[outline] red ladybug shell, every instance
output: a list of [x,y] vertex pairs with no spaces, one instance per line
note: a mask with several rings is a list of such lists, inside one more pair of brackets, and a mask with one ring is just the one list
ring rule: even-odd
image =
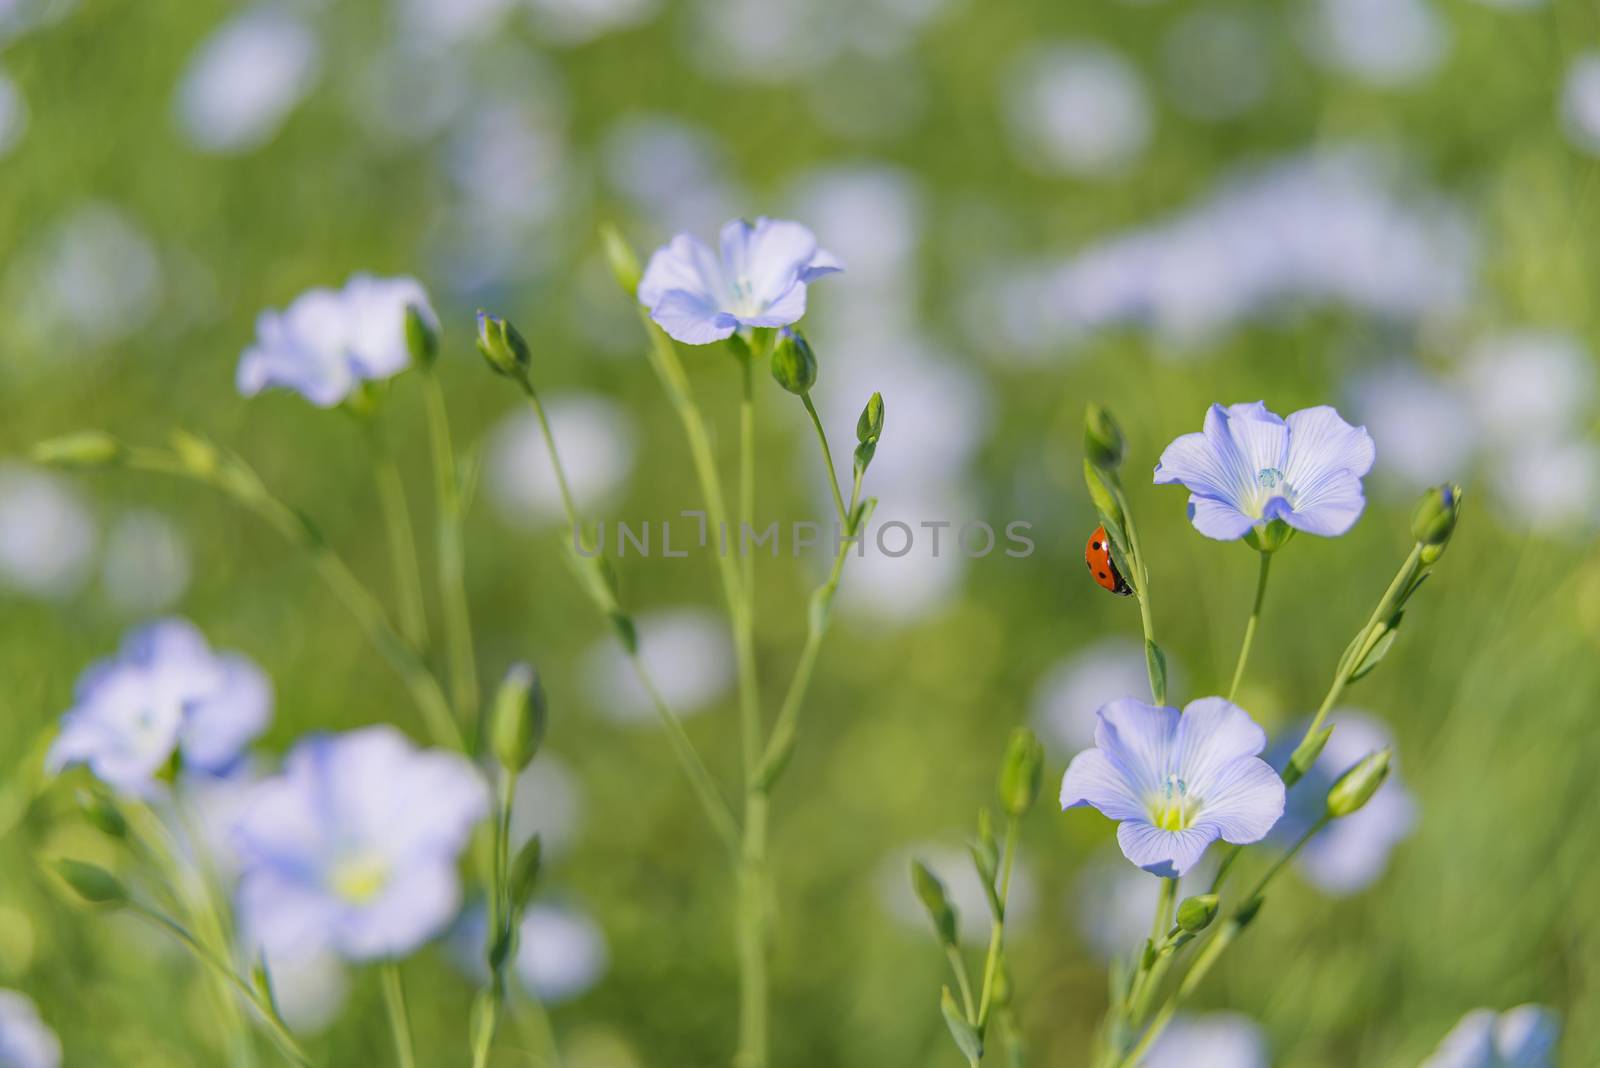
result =
[[1114,563],[1106,530],[1100,525],[1091,535],[1085,548],[1085,561],[1096,583],[1109,592],[1124,596],[1131,595],[1133,591]]

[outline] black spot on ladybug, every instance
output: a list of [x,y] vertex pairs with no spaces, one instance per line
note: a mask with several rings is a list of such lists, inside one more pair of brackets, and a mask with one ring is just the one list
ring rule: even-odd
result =
[[1102,571],[1097,574],[1101,579],[1105,579],[1109,578],[1106,572]]

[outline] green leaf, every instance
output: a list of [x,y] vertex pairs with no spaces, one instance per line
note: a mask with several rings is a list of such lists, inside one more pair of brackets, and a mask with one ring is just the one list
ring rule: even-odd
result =
[[1388,653],[1396,638],[1401,615],[1396,613],[1375,642],[1371,644],[1364,657],[1351,674],[1350,681],[1359,680],[1372,671]]
[[968,1060],[974,1062],[981,1060],[983,1053],[983,1046],[981,1038],[962,1013],[950,991],[949,987],[945,985],[942,989],[941,1000],[941,1011],[956,1045]]

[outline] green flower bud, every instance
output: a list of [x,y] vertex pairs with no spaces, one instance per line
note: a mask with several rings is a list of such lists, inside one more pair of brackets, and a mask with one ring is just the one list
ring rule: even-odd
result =
[[1254,528],[1247,532],[1244,538],[1247,545],[1264,553],[1272,553],[1286,545],[1296,533],[1295,529],[1280,519],[1274,519],[1262,527]]
[[530,764],[542,742],[546,730],[548,714],[545,693],[536,671],[527,663],[517,663],[509,669],[497,692],[491,718],[491,749],[504,770],[518,774]]
[[1124,514],[1119,501],[1106,481],[1106,472],[1086,458],[1084,462],[1084,472],[1086,485],[1092,502],[1098,514],[1120,529],[1124,521]]
[[108,465],[117,461],[122,455],[122,446],[111,436],[99,431],[84,431],[42,441],[36,444],[32,451],[33,458],[37,463],[68,467],[95,467]]
[[1369,755],[1341,776],[1329,791],[1327,799],[1327,813],[1330,818],[1340,818],[1356,812],[1368,802],[1389,775],[1392,752],[1386,747]]
[[1419,501],[1412,518],[1412,532],[1416,541],[1427,547],[1442,547],[1449,542],[1457,521],[1461,504],[1462,488],[1458,485],[1446,483],[1430,488]]
[[609,267],[619,286],[630,296],[636,295],[641,280],[641,269],[637,255],[614,224],[607,222],[600,225],[599,232],[603,250]]
[[79,790],[76,795],[79,807],[87,821],[109,837],[120,839],[127,838],[128,826],[125,818],[115,803],[103,795],[87,790]]
[[1334,728],[1334,724],[1328,723],[1320,727],[1315,733],[1305,737],[1291,755],[1290,760],[1282,775],[1286,786],[1292,786],[1302,778],[1311,768],[1323,750]]
[[419,368],[430,369],[436,360],[439,348],[438,326],[417,304],[407,303],[405,310],[405,335],[408,349],[413,361]]
[[999,796],[1003,807],[1013,817],[1021,817],[1031,808],[1040,790],[1044,749],[1032,732],[1020,726],[1013,731],[1003,765],[998,787]]
[[983,1053],[982,1039],[972,1025],[966,1018],[947,985],[941,991],[941,1013],[958,1048],[971,1064],[976,1064],[981,1061]]
[[504,319],[493,317],[480,309],[477,314],[477,347],[492,369],[501,374],[520,381],[526,380],[531,363],[531,353],[526,341],[513,325]]
[[1179,905],[1176,916],[1179,927],[1186,932],[1195,933],[1202,931],[1212,923],[1218,911],[1220,900],[1217,894],[1205,894],[1187,898]]
[[170,434],[171,445],[181,464],[190,472],[203,478],[209,477],[218,471],[222,463],[222,455],[215,445],[207,439],[185,430],[177,429]]
[[858,419],[857,430],[858,442],[863,444],[876,443],[881,436],[884,422],[884,404],[881,393],[874,392]]
[[784,390],[799,396],[806,395],[815,383],[817,376],[817,366],[813,351],[802,334],[789,328],[784,328],[780,333],[771,361],[771,372],[773,377]]
[[911,866],[912,882],[916,893],[933,922],[940,941],[947,946],[957,945],[957,921],[956,912],[949,902],[943,885],[922,861],[914,859]]
[[1087,408],[1085,419],[1084,442],[1085,456],[1095,466],[1109,470],[1115,470],[1122,461],[1125,451],[1125,439],[1120,427],[1108,409],[1100,405],[1091,403]]
[[540,836],[534,835],[521,848],[512,862],[508,877],[508,887],[513,908],[518,914],[525,908],[535,889],[542,864],[542,846]]
[[102,867],[73,859],[59,859],[55,866],[57,873],[70,888],[87,902],[98,905],[119,906],[126,904],[129,899],[125,886],[117,877]]

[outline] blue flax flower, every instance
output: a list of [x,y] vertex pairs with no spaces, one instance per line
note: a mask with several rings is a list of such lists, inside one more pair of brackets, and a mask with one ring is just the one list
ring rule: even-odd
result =
[[1181,877],[1197,863],[1209,844],[1219,838],[1238,845],[1260,841],[1284,813],[1285,785],[1271,767],[1258,757],[1267,742],[1264,732],[1244,710],[1217,696],[1192,701],[1181,714],[1176,708],[1150,706],[1132,698],[1116,699],[1099,710],[1095,746],[1076,755],[1063,777],[1060,798],[1062,809],[1090,806],[1119,823],[1118,842],[1126,858],[1142,869],[1164,877]]
[[412,304],[437,331],[437,318],[419,281],[405,277],[386,279],[356,273],[341,290],[315,288],[300,294],[284,311],[267,310],[258,317],[256,342],[242,354],[235,376],[240,393],[251,397],[272,386],[294,390],[319,407],[330,408],[342,403],[362,382],[387,379],[404,371],[411,361],[405,330],[405,311]]
[[460,905],[458,858],[490,806],[487,785],[472,764],[459,754],[415,748],[397,729],[385,725],[306,739],[288,755],[282,774],[259,783],[247,800],[233,830],[242,870],[238,893],[239,917],[248,937],[272,959],[301,960],[327,950],[353,961],[406,956],[448,926]]
[[637,296],[653,318],[670,336],[683,343],[699,345],[725,339],[741,327],[782,327],[798,321],[805,314],[808,282],[843,268],[831,254],[819,248],[814,233],[799,223],[762,217],[750,222],[739,218],[724,225],[716,252],[691,234],[679,234],[652,255],[640,281]]
[[147,797],[156,792],[156,776],[179,751],[185,768],[211,773],[225,772],[270,722],[273,694],[267,678],[253,662],[239,654],[214,652],[194,625],[180,619],[166,619],[140,627],[128,635],[116,656],[93,665],[78,679],[73,706],[63,717],[60,733],[47,754],[46,766],[54,772],[70,765],[86,764],[98,778],[127,795]]
[[1560,1026],[1553,1010],[1538,1005],[1526,1004],[1500,1013],[1490,1009],[1478,1009],[1467,1013],[1420,1068],[1555,1068]]
[[1361,479],[1371,468],[1375,455],[1374,443],[1364,427],[1350,427],[1332,407],[1322,406],[1297,411],[1283,420],[1259,402],[1224,407],[1214,403],[1206,414],[1203,432],[1186,434],[1173,441],[1163,453],[1153,475],[1157,484],[1181,483],[1190,490],[1189,517],[1198,531],[1217,540],[1236,540],[1276,519],[1311,535],[1336,536],[1345,533],[1358,519],[1365,505]]
[[20,992],[0,988],[0,1068],[59,1068],[62,1058],[61,1045],[55,1033],[43,1022],[32,999]]

